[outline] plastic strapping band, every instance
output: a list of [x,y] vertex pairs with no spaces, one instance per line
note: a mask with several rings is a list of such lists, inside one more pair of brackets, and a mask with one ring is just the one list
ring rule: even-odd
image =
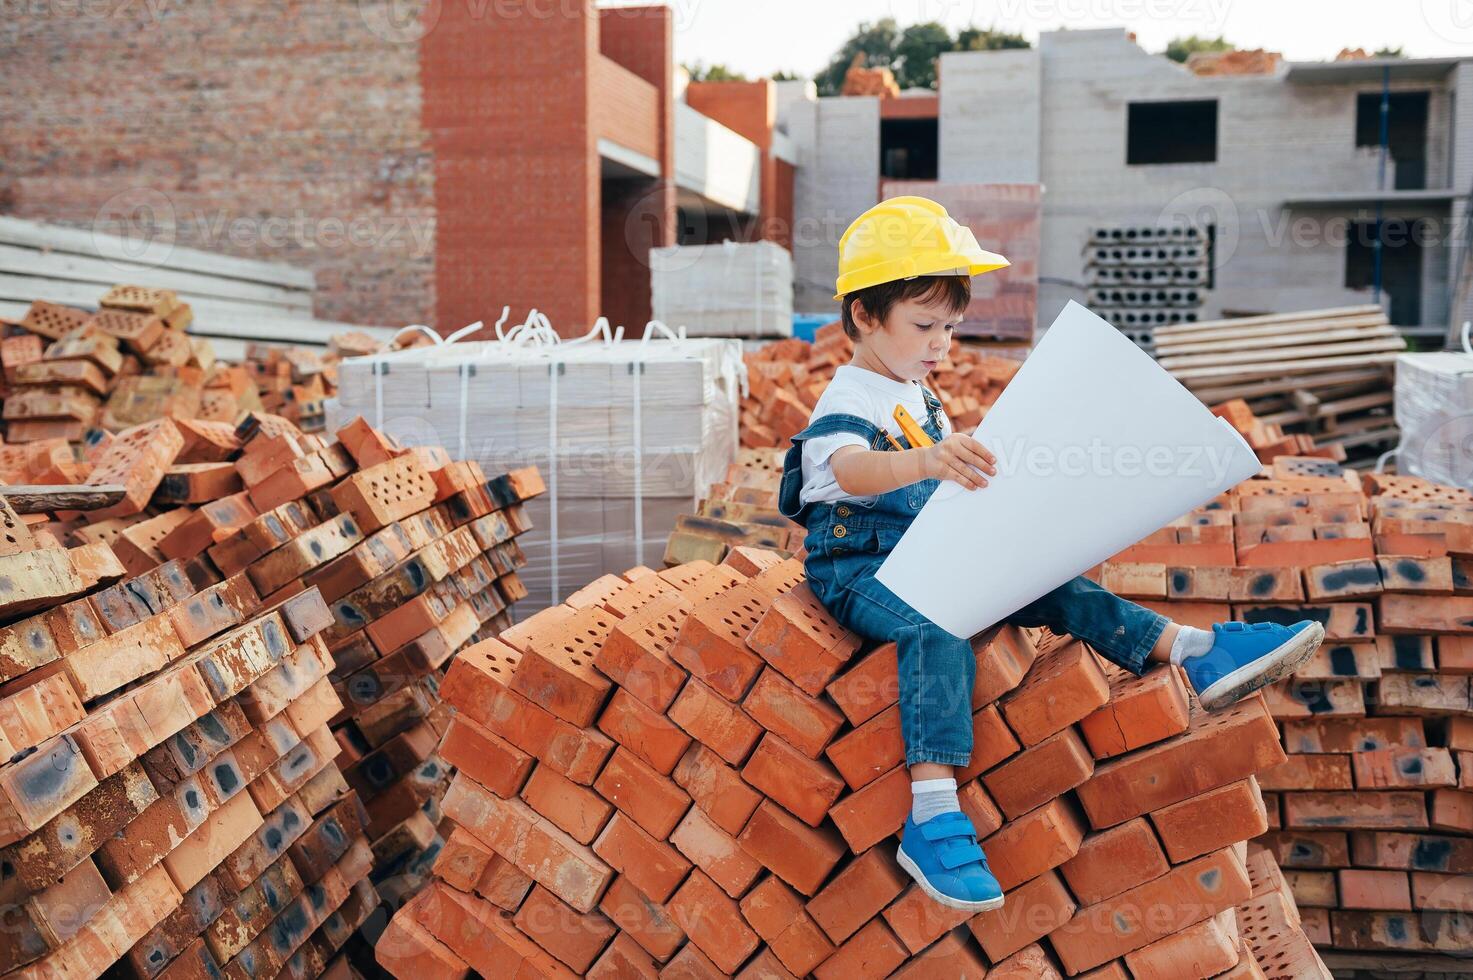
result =
[[641,381],[644,365],[644,348],[642,344],[639,349],[639,360],[631,363],[630,367],[633,377],[632,389],[633,407],[632,418],[633,432],[635,561],[636,565],[643,565],[642,467],[642,394]]
[[386,372],[387,364],[381,360],[374,360],[373,365],[373,370],[375,381],[375,413],[376,419],[375,428],[382,430],[384,424],[383,413],[383,376]]
[[550,538],[551,594],[553,606],[560,603],[558,514],[558,454],[557,435],[558,419],[557,415],[558,399],[557,383],[559,363],[550,360],[549,365],[550,382],[549,387],[550,396],[549,413],[549,477],[548,484],[550,500],[549,534]]
[[460,379],[459,426],[459,459],[469,459],[467,427],[468,405],[468,378],[474,370],[473,366],[468,363],[461,363],[459,367]]

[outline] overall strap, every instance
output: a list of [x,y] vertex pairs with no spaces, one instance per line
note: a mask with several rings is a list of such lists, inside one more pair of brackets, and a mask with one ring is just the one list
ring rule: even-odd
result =
[[920,386],[927,412],[927,422],[933,427],[939,431],[941,427],[941,420],[942,404],[939,398],[923,385]]
[[844,413],[834,413],[824,415],[813,421],[803,430],[791,438],[794,445],[804,440],[843,433],[859,435],[873,445],[878,441],[884,441],[880,429],[867,419]]

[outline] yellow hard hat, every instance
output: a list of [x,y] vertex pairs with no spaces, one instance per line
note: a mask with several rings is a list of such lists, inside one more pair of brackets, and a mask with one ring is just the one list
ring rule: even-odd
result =
[[971,230],[955,221],[938,202],[912,195],[887,199],[864,212],[846,230],[839,242],[839,264],[835,300],[855,291],[888,282],[920,276],[957,275],[975,276],[1011,265],[1004,256],[982,249]]

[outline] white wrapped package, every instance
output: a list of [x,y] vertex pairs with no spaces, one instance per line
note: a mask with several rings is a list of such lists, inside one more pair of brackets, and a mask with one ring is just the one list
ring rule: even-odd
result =
[[442,445],[456,458],[477,460],[489,477],[530,464],[538,467],[549,492],[527,507],[534,527],[519,540],[530,561],[521,574],[529,592],[527,612],[545,607],[606,572],[657,561],[679,513],[690,513],[712,483],[723,478],[736,453],[743,370],[738,340],[653,338],[641,341],[507,343],[502,341],[441,344],[341,362],[337,397],[327,402],[327,424],[331,431],[359,415],[406,445]]
[[1448,352],[1403,354],[1397,359],[1394,392],[1394,414],[1402,435],[1395,459],[1398,471],[1447,485],[1473,489],[1473,354]]
[[675,327],[684,326],[690,336],[757,337],[787,337],[792,335],[793,304],[793,266],[790,252],[774,242],[760,241],[655,248],[650,251],[653,318]]
[[1037,598],[1259,471],[1260,463],[1243,438],[1115,328],[1079,304],[1070,301],[973,434],[998,457],[998,475],[984,488],[973,492],[947,481],[935,492],[878,571],[877,579],[933,622],[957,636],[972,637]]

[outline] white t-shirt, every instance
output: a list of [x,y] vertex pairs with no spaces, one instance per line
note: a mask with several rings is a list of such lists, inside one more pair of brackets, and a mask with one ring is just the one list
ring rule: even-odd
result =
[[[900,382],[852,365],[838,367],[833,379],[820,397],[810,418],[810,423],[828,414],[848,414],[864,419],[900,439],[899,429],[893,418],[895,406],[900,403],[918,423],[924,423],[928,415],[920,382]],[[851,444],[868,450],[870,444],[858,434],[846,432],[803,441],[802,457],[802,484],[800,499],[802,503],[856,500],[866,503],[874,501],[875,497],[850,497],[839,487],[831,468],[831,457],[837,449]],[[939,415],[942,436],[952,433],[951,423],[942,410]]]

